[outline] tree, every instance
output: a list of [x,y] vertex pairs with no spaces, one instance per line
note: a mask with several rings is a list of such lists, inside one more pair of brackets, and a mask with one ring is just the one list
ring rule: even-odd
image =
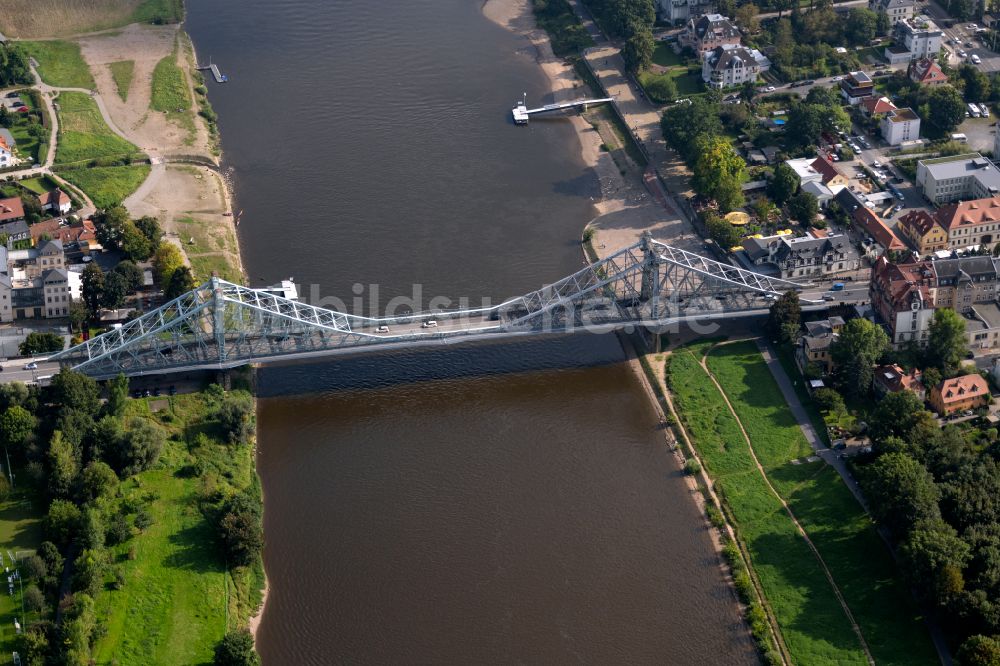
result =
[[919,462],[902,453],[889,453],[880,457],[865,470],[861,484],[870,503],[872,516],[879,523],[887,527],[894,536],[903,537],[921,521],[935,521],[940,519],[939,500],[940,492],[930,474]]
[[245,494],[238,494],[231,497],[224,505],[219,523],[220,536],[229,562],[234,565],[245,566],[253,563],[263,547],[263,539],[260,504],[255,498]]
[[888,393],[879,401],[869,420],[870,434],[873,442],[877,445],[890,437],[906,438],[921,416],[926,411],[921,400],[911,390]]
[[108,398],[103,409],[103,414],[114,416],[121,417],[128,399],[129,382],[126,376],[120,373],[106,384]]
[[956,656],[956,663],[960,666],[1000,666],[1000,637],[995,636],[991,637],[980,635],[973,635],[964,641],[960,647]]
[[844,28],[844,36],[851,45],[866,45],[875,37],[878,25],[878,16],[874,11],[861,7],[853,7],[849,12]]
[[955,372],[968,351],[968,345],[964,321],[960,315],[951,308],[940,308],[934,311],[930,325],[926,353],[927,363],[941,370],[944,374],[949,375]]
[[809,192],[802,191],[792,196],[788,202],[787,207],[790,215],[804,226],[810,226],[816,221],[819,209],[817,197]]
[[132,475],[150,468],[155,464],[163,447],[164,439],[162,431],[150,421],[143,419],[135,419],[130,421],[123,435],[114,442],[109,442],[106,458],[110,463],[123,477]]
[[214,666],[260,666],[260,658],[254,650],[254,642],[253,637],[247,629],[236,629],[228,632],[223,639],[215,648]]
[[127,258],[134,261],[144,261],[150,258],[152,251],[151,245],[149,240],[130,219],[125,224],[122,229],[120,241],[120,248]]
[[927,110],[923,117],[927,119],[929,134],[934,137],[941,137],[951,132],[964,120],[966,107],[964,101],[958,91],[951,86],[934,86],[928,95]]
[[119,484],[119,479],[109,465],[100,461],[91,461],[81,474],[81,493],[86,502],[105,497],[112,497],[116,494]]
[[748,3],[739,7],[735,13],[735,17],[737,24],[743,28],[748,34],[753,34],[759,31],[760,27],[759,10],[755,4]]
[[719,103],[703,97],[694,97],[690,103],[676,104],[667,108],[663,113],[660,126],[665,140],[687,160],[691,162],[696,155],[695,150],[698,139],[703,135],[717,135],[722,133],[722,125],[719,116]]
[[112,271],[105,276],[104,285],[102,292],[101,303],[102,307],[112,310],[120,308],[125,302],[128,291],[128,283],[127,279],[123,274]]
[[652,76],[647,80],[643,84],[647,94],[652,100],[664,103],[669,103],[675,100],[678,96],[678,90],[673,78],[668,75],[660,75],[658,76]]
[[958,69],[958,75],[964,83],[964,100],[967,102],[973,102],[977,103],[990,98],[991,88],[990,80],[986,74],[973,65],[963,63]]
[[768,196],[778,205],[781,206],[788,202],[798,189],[800,182],[799,177],[792,168],[782,161],[775,167],[773,176],[768,184],[767,189]]
[[49,388],[49,392],[52,402],[81,411],[92,416],[96,415],[100,404],[100,394],[99,389],[95,381],[87,376],[64,367],[53,378]]
[[163,232],[156,217],[144,216],[134,221],[136,226],[148,240],[150,247],[150,254],[154,253],[158,248],[163,235]]
[[814,86],[809,91],[805,99],[806,104],[823,106],[827,107],[840,106],[841,102],[840,96],[836,88],[823,86]]
[[889,347],[889,340],[884,330],[879,326],[863,318],[849,320],[830,347],[832,360],[837,367],[837,375],[843,390],[849,394],[857,396],[866,394],[871,386],[872,366]]
[[718,244],[721,248],[726,249],[733,247],[739,244],[741,240],[740,232],[731,224],[713,211],[704,213],[703,217],[709,237]]
[[19,569],[23,577],[29,580],[44,580],[49,574],[48,568],[45,562],[40,556],[36,554],[22,560]]
[[246,393],[228,394],[218,413],[219,422],[229,444],[246,444],[255,431],[255,417],[253,400]]
[[60,351],[65,347],[65,342],[62,336],[56,333],[42,332],[31,332],[19,346],[19,350],[21,354],[26,356]]
[[879,36],[887,36],[892,25],[891,19],[885,11],[881,11],[877,13],[876,30],[876,34]]
[[82,332],[84,325],[88,319],[89,315],[88,309],[85,303],[78,301],[73,301],[69,303],[68,313],[68,317],[70,321],[70,326],[73,331]]
[[721,211],[727,212],[743,204],[743,193],[741,188],[746,176],[746,163],[735,151],[729,141],[719,136],[703,136],[698,140],[697,155],[692,168],[693,173],[692,182],[694,189],[704,196],[714,199],[718,204]]
[[769,310],[768,327],[769,334],[783,343],[789,343],[794,341],[800,325],[801,309],[798,293],[793,290],[789,290],[773,303]]
[[98,212],[94,217],[97,238],[103,247],[110,249],[121,249],[124,234],[126,225],[132,224],[127,210],[122,205],[117,205]]
[[68,496],[75,482],[79,469],[79,462],[76,457],[73,445],[64,439],[62,432],[57,430],[53,433],[48,452],[49,474],[47,486],[48,490],[54,495],[63,497]]
[[45,598],[38,586],[31,583],[24,592],[23,602],[26,610],[38,613],[44,615],[46,610]]
[[6,409],[0,416],[0,442],[6,448],[12,449],[16,452],[22,450],[32,436],[37,426],[37,420],[29,411],[18,405],[14,405]]
[[639,29],[627,39],[621,51],[621,55],[627,69],[634,74],[649,67],[652,61],[652,55],[655,48],[655,42],[650,28]]
[[[50,505],[44,524],[45,533],[52,541],[65,547],[73,540],[78,530],[81,518],[81,511],[74,504],[66,500],[56,499]],[[50,566],[50,570],[57,570]]]
[[24,219],[29,225],[36,223],[42,219],[43,210],[37,196],[25,194],[20,197],[24,213]]
[[184,265],[183,257],[177,247],[171,243],[162,243],[153,256],[152,263],[157,283],[163,288],[165,288],[176,269]]
[[953,528],[941,519],[920,521],[911,531],[899,549],[901,568],[916,586],[930,592],[932,597],[942,604],[956,597],[964,587],[961,572],[965,567],[970,557],[970,547],[961,539]]
[[90,263],[84,270],[81,278],[82,288],[82,296],[83,300],[86,305],[91,317],[97,318],[103,302],[103,294],[105,282],[104,275],[99,266],[94,263]]
[[143,271],[132,261],[128,260],[124,260],[114,267],[113,272],[121,275],[125,280],[128,293],[132,293],[139,289],[143,284]]
[[164,291],[165,297],[169,300],[174,299],[194,289],[197,285],[188,266],[181,266],[174,271],[169,281],[167,286]]
[[64,560],[57,547],[52,541],[44,541],[39,546],[38,551],[38,555],[45,563],[48,572],[53,575],[61,573],[64,566]]

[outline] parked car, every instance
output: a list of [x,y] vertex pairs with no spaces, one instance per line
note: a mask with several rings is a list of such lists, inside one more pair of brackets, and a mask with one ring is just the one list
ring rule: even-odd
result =
[[832,81],[837,82],[843,80],[843,76],[839,76],[839,75],[832,78]]
[[979,56],[975,54],[973,54],[970,59],[972,63],[977,65],[981,64],[981,60]]
[[776,90],[775,86],[771,85],[770,85],[765,88],[766,93],[767,92],[773,92]]
[[990,118],[990,112],[988,106],[984,103],[979,103],[979,107],[984,118]]
[[389,333],[389,329],[388,326],[387,326],[381,325],[383,326],[378,326],[376,329],[376,333]]
[[429,320],[422,323],[422,328],[433,328],[438,326],[438,324],[436,320]]

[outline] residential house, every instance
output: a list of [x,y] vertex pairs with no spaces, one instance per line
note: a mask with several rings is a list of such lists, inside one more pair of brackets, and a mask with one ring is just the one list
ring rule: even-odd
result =
[[38,196],[39,203],[42,209],[50,212],[54,215],[66,215],[71,209],[72,203],[70,197],[60,189],[58,188]]
[[30,238],[29,227],[23,219],[18,219],[13,221],[0,223],[0,236],[6,236],[10,244]]
[[0,272],[0,323],[8,323],[13,321],[13,286],[10,278],[5,272]]
[[889,252],[905,252],[907,248],[905,244],[898,238],[893,230],[885,224],[881,217],[868,208],[862,206],[855,209],[851,214],[853,220],[867,235],[875,241],[881,249],[875,254],[879,255]]
[[909,108],[895,109],[885,114],[880,123],[880,130],[883,137],[889,145],[896,146],[919,137],[920,126],[921,120],[913,110]]
[[869,0],[869,8],[876,13],[885,13],[890,20],[890,24],[894,24],[902,20],[912,18],[915,12],[916,0]]
[[886,96],[876,97],[872,96],[862,100],[860,106],[864,114],[869,117],[879,120],[891,111],[895,111],[897,108]]
[[824,237],[807,236],[796,238],[781,236],[759,239],[745,239],[743,245],[747,255],[753,265],[762,267],[770,264],[771,270],[784,279],[803,278],[824,276],[857,269],[860,262],[858,254],[843,234],[832,234]]
[[909,51],[909,60],[915,60],[936,57],[941,49],[943,32],[935,23],[925,16],[919,16],[896,21],[893,26],[893,35],[895,42]]
[[929,401],[932,407],[939,415],[944,416],[967,410],[973,410],[988,405],[991,399],[988,385],[985,379],[978,374],[970,374],[945,380],[930,389]]
[[991,247],[996,243],[1000,234],[1000,195],[988,198],[978,199],[941,206],[936,212],[935,216],[948,235],[949,248],[954,249],[984,245]]
[[924,386],[922,373],[919,369],[915,369],[908,373],[897,364],[878,366],[874,369],[872,382],[875,393],[880,397],[890,393],[897,393],[908,390],[914,393],[921,401],[925,400],[926,391]]
[[690,17],[695,17],[704,14],[714,12],[716,8],[715,4],[710,0],[658,0],[657,12],[663,20],[675,24],[688,21]]
[[898,231],[909,240],[920,256],[924,257],[948,248],[948,232],[937,220],[934,216],[922,209],[916,209],[908,212],[900,218],[897,227]]
[[917,164],[916,183],[923,196],[932,203],[939,204],[965,199],[980,199],[1000,195],[1000,171],[987,159],[978,153],[969,153],[960,155],[921,160]]
[[799,338],[796,347],[796,363],[804,374],[808,365],[815,365],[825,374],[830,374],[834,367],[830,349],[845,324],[844,320],[840,317],[835,316],[825,320],[808,322],[804,324],[807,332]]
[[936,280],[932,262],[926,261],[903,264],[893,264],[883,255],[874,263],[869,289],[872,309],[885,325],[892,344],[897,348],[906,342],[915,342],[921,345],[925,344],[929,333],[929,327],[935,306],[936,290]]
[[811,164],[812,168],[821,175],[821,182],[828,187],[835,193],[841,188],[847,187],[849,181],[848,177],[841,173],[833,163],[825,158],[821,157],[817,157]]
[[995,302],[1000,294],[1000,279],[1000,272],[993,257],[985,256],[971,256],[952,259],[941,259],[934,262],[934,270],[937,282],[935,305],[940,308],[951,308],[960,313],[968,313],[975,304]]
[[94,241],[96,237],[96,229],[92,220],[88,219],[67,225],[56,218],[52,218],[31,225],[29,229],[33,245],[37,245],[46,238],[60,241],[66,249],[86,241]]
[[996,301],[974,304],[964,315],[965,319],[965,328],[969,346],[974,349],[994,349],[1000,346],[1000,308]]
[[852,105],[856,105],[860,103],[865,99],[874,95],[875,88],[873,80],[864,71],[853,71],[846,76],[840,81],[841,94],[846,101]]
[[23,220],[24,216],[23,203],[19,197],[12,197],[8,198],[0,199],[0,224],[12,221]]
[[0,321],[4,316],[3,305],[9,305],[10,319],[45,318],[67,317],[70,303],[82,297],[82,274],[67,269],[61,242],[56,240],[42,242],[39,248],[34,248],[4,252],[3,265],[0,269]]
[[699,57],[704,53],[723,45],[741,45],[741,33],[727,18],[719,14],[706,14],[696,18],[690,18],[684,31],[678,39],[682,45],[690,47]]
[[[770,64],[759,51],[752,50],[742,46],[726,44],[704,53],[702,74],[704,82],[710,87],[718,89],[741,85],[746,82],[755,82],[759,74],[767,68]],[[766,61],[766,66],[762,68],[762,61]]]
[[78,273],[70,272],[63,268],[46,270],[41,277],[45,302],[45,318],[55,318],[68,316],[70,304],[80,298],[82,276]]
[[819,207],[825,209],[835,195],[834,191],[820,181],[810,181],[801,186],[802,191],[811,194],[816,197]]
[[0,129],[0,169],[8,168],[15,166],[16,162],[13,152],[15,145],[14,140],[8,129]]
[[36,261],[43,271],[54,269],[61,269],[65,268],[65,262],[64,249],[60,240],[55,239],[44,241],[37,248],[38,255]]
[[938,86],[947,83],[948,77],[944,73],[939,65],[933,60],[929,58],[924,58],[911,62],[908,68],[908,76],[912,81],[921,85],[932,86]]
[[786,160],[785,164],[794,171],[799,178],[800,186],[810,182],[822,182],[823,174],[815,168],[814,164],[817,160],[814,158],[799,158]]

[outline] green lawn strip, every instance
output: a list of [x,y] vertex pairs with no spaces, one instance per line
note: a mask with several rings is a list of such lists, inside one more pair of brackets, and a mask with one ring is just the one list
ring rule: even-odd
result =
[[[0,503],[0,549],[5,567],[11,565],[7,552],[16,554],[21,560],[35,551],[42,539],[41,530],[41,508],[25,493],[15,492],[6,500]],[[0,654],[10,655],[17,647],[17,635],[13,623],[16,617],[23,626],[27,625],[22,615],[21,598],[22,586],[15,585],[15,595],[10,595],[5,585],[0,585]],[[40,619],[37,614],[29,613],[26,619],[30,622]],[[19,483],[15,473],[15,484]]]
[[728,506],[735,527],[746,544],[754,567],[792,657],[799,664],[866,664],[866,659],[854,633],[816,559],[754,465],[752,457],[736,421],[729,412],[722,397],[698,362],[710,342],[678,349],[670,358],[668,381],[686,428],[708,473],[715,479],[717,490]]
[[[112,549],[116,564],[123,570],[126,582],[121,590],[107,589],[97,597],[98,617],[107,630],[93,648],[97,663],[138,664],[167,663],[210,663],[215,645],[229,627],[243,626],[259,602],[259,592],[247,588],[262,581],[252,568],[229,573],[218,546],[214,527],[201,510],[198,502],[208,488],[257,488],[251,446],[234,447],[219,443],[214,424],[205,421],[206,407],[204,396],[195,394],[129,402],[130,413],[155,419],[171,433],[156,469],[150,470],[123,484],[123,494],[151,500],[148,510],[154,521],[150,527],[127,543]],[[150,417],[146,403],[158,400],[170,402],[168,408]],[[233,616],[233,596],[247,600]],[[199,470],[197,474],[184,473],[192,464]],[[134,560],[127,555],[134,548]]]
[[183,72],[176,63],[177,56],[176,51],[170,55],[160,60],[154,68],[152,79],[152,88],[150,106],[152,110],[166,113],[168,118],[192,133],[195,129],[192,113],[192,102],[188,84]]
[[138,147],[114,134],[105,123],[93,99],[84,93],[64,92],[58,96],[60,126],[56,160],[57,164],[75,163],[81,161],[128,156],[138,152]]
[[134,75],[134,69],[135,63],[131,60],[111,62],[108,66],[111,72],[116,88],[118,94],[123,101],[127,100],[129,91]]
[[656,43],[652,57],[652,63],[665,67],[669,67],[682,66],[684,62],[680,55],[675,52],[667,42],[661,41]]
[[20,157],[36,161],[38,160],[39,140],[28,132],[28,124],[22,121],[12,125],[9,129],[15,141],[17,151]]
[[861,629],[876,661],[881,664],[905,664],[934,663],[936,655],[915,604],[898,576],[890,555],[866,514],[835,471],[822,463],[791,465],[789,460],[810,455],[811,451],[755,343],[747,342],[715,348],[709,356],[709,367],[729,396],[774,487],[785,499],[821,554]]
[[121,202],[136,190],[148,176],[150,169],[149,165],[136,165],[104,167],[79,168],[60,170],[57,174],[85,192],[98,208],[105,208]]
[[773,346],[778,359],[782,367],[792,382],[796,394],[806,410],[814,429],[826,445],[830,444],[829,435],[826,424],[820,411],[806,389],[805,381],[802,377],[795,362],[792,348],[785,345]]
[[47,176],[40,176],[42,177],[28,178],[18,181],[21,186],[37,194],[44,194],[53,190],[56,188],[56,184]]
[[160,24],[180,22],[184,17],[183,7],[183,0],[143,0],[136,8],[131,18],[131,22]]
[[38,72],[43,81],[50,85],[58,87],[72,87],[94,89],[96,85],[89,69],[81,54],[79,45],[74,42],[52,40],[54,41],[29,41],[19,42],[38,63]]
[[206,281],[212,277],[213,272],[223,279],[229,281],[238,283],[242,281],[242,277],[238,271],[232,266],[225,255],[221,254],[213,254],[188,257],[196,283]]

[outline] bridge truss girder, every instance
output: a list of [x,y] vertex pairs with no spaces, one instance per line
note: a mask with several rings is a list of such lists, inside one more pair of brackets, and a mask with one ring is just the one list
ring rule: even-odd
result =
[[[333,311],[228,282],[216,278],[119,328],[50,357],[96,378],[202,369],[223,369],[248,363],[384,347],[401,347],[455,340],[570,332],[582,330],[605,331],[631,325],[652,328],[684,320],[736,316],[767,310],[766,296],[802,287],[794,283],[757,274],[656,242],[646,235],[641,241],[550,285],[490,308],[424,313],[386,318],[370,318]],[[385,326],[411,326],[409,331],[384,334],[376,329]],[[428,319],[437,320],[439,327],[424,329],[417,324]]]

